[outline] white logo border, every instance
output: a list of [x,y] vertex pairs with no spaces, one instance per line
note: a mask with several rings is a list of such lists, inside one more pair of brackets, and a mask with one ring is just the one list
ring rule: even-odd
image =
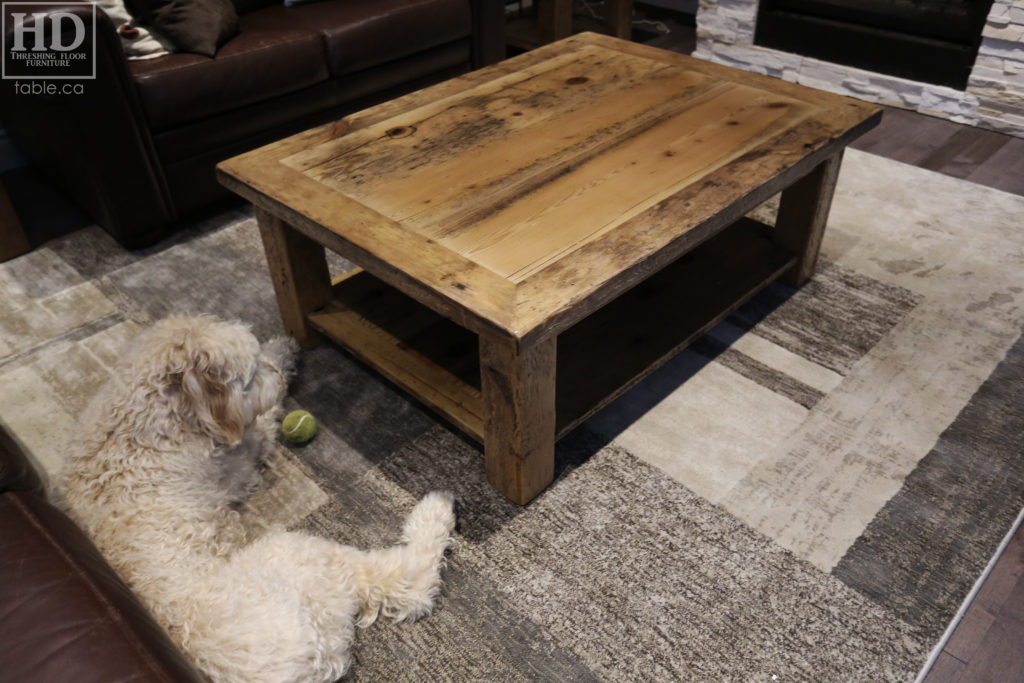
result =
[[33,81],[38,80],[95,80],[97,76],[96,59],[97,4],[91,1],[88,3],[92,11],[92,36],[91,75],[86,76],[82,75],[75,76],[47,75],[32,76],[22,74],[8,75],[6,69],[9,53],[6,42],[7,36],[7,26],[6,21],[8,14],[7,9],[9,5],[27,5],[32,7],[53,6],[67,8],[70,4],[66,2],[33,2],[22,0],[0,1],[0,35],[3,41],[3,53],[0,57],[0,80],[10,80],[21,79]]

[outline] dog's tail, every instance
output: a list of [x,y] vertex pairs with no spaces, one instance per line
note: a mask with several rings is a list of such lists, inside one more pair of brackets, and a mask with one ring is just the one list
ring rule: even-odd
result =
[[452,543],[455,524],[454,496],[446,492],[432,492],[423,498],[408,515],[403,528],[402,544],[385,550],[369,551],[364,557],[367,563],[364,567],[360,616],[357,625],[364,627],[374,623],[379,613],[397,621],[414,620],[430,613],[441,584],[440,572],[445,565],[445,552]]

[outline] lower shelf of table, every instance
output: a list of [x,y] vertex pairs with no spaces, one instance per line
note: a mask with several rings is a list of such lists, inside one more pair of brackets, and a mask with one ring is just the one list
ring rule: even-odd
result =
[[[559,335],[556,383],[556,427],[558,439],[643,378],[795,264],[795,256],[772,242],[769,228],[745,218]],[[424,403],[481,444],[484,438],[483,403],[480,387],[477,337],[366,272],[355,271],[335,282],[333,303],[309,316],[310,324]]]

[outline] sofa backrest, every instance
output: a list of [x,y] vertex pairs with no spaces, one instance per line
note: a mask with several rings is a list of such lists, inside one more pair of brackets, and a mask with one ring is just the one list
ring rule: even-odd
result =
[[237,13],[240,15],[265,7],[277,4],[283,4],[283,0],[231,0]]

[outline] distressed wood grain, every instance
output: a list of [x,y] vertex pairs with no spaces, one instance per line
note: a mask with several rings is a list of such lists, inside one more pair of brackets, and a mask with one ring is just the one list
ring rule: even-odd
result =
[[301,346],[308,349],[316,346],[324,340],[309,324],[307,315],[325,305],[331,300],[330,282],[324,246],[291,229],[279,218],[258,208],[255,212],[285,331],[297,340]]
[[781,245],[799,255],[798,263],[784,278],[787,283],[797,287],[804,284],[814,272],[842,160],[842,149],[827,160],[823,162],[810,173],[783,191],[775,227],[775,239]]
[[[812,273],[843,147],[880,119],[877,106],[596,34],[581,34],[226,161],[217,167],[221,182],[258,206],[267,247],[287,327],[311,344],[321,332],[342,344],[484,445],[489,481],[513,501],[525,503],[551,482],[555,439],[680,349],[687,341],[788,269],[800,282]],[[330,289],[317,269],[312,276],[300,272],[302,260],[323,261],[311,244],[332,249],[366,269]],[[741,221],[744,214],[779,191],[785,192],[774,239]],[[589,370],[606,354],[630,357],[622,372],[600,375]],[[669,326],[658,324],[675,301],[683,305]],[[623,295],[659,289],[659,296]]]
[[557,339],[552,337],[527,349],[519,346],[514,339],[504,336],[482,335],[480,341],[481,377],[485,416],[485,455],[487,476],[490,483],[512,501],[521,504],[527,503],[551,483],[554,477],[555,405]]
[[[479,331],[496,328],[528,342],[579,320],[604,302],[602,290],[613,296],[649,275],[654,261],[663,266],[725,225],[706,228],[744,198],[780,190],[876,122],[878,109],[864,103],[599,35],[582,34],[439,88],[434,99],[424,94],[337,123],[220,165],[222,180],[252,200],[282,207],[302,207],[308,231],[327,230],[352,247],[345,250],[370,256],[370,271],[393,271],[395,285],[421,288],[426,298],[441,299]],[[572,313],[562,319],[566,302],[572,302]]]

